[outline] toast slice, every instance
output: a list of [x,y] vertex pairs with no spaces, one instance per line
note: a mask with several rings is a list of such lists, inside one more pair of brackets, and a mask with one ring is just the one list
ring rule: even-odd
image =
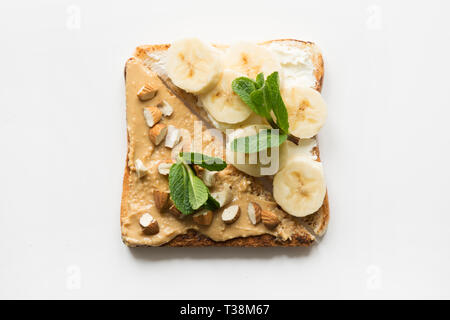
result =
[[[173,119],[167,119],[167,124],[176,123],[182,116],[183,126],[192,132],[194,122],[200,119],[209,124],[213,124],[203,109],[198,106],[195,97],[170,84],[170,80],[158,68],[158,55],[163,54],[168,49],[169,45],[138,46],[133,57],[127,61],[125,71],[127,98],[128,146],[127,163],[125,169],[121,210],[122,239],[128,246],[174,246],[178,247],[219,246],[258,247],[283,246],[309,246],[316,241],[315,235],[308,230],[305,225],[318,236],[322,236],[326,230],[329,218],[328,197],[325,198],[323,206],[317,213],[302,219],[295,218],[282,211],[274,202],[271,192],[266,190],[262,182],[241,172],[230,166],[219,176],[219,181],[223,178],[225,184],[252,186],[239,195],[247,199],[254,198],[268,205],[263,209],[268,209],[276,213],[282,223],[278,235],[261,228],[254,234],[246,234],[240,237],[238,232],[223,238],[212,240],[205,229],[183,221],[183,233],[170,235],[170,241],[156,242],[140,234],[140,229],[136,228],[138,216],[142,210],[148,210],[154,203],[152,192],[155,188],[167,187],[158,176],[157,165],[162,158],[169,158],[169,154],[155,150],[154,146],[145,143],[145,148],[136,146],[137,137],[145,136],[146,132],[136,132],[130,124],[134,121],[144,121],[143,116],[140,115],[145,104],[138,101],[135,93],[144,82],[151,82],[160,88],[158,100],[164,99],[178,105],[177,110],[178,115],[174,114]],[[294,40],[277,40],[289,45],[298,46],[306,50],[310,50],[314,64],[315,89],[321,90],[323,75],[323,64],[322,57],[315,44]],[[136,177],[133,160],[136,156],[136,153],[140,153],[139,157],[145,157],[150,174],[142,180]],[[165,219],[177,225],[177,219],[166,215],[157,218]],[[312,152],[320,162],[319,149],[316,144]],[[207,140],[211,138],[202,127],[202,136]],[[212,153],[219,148],[211,147]],[[273,41],[262,44],[269,44]]]

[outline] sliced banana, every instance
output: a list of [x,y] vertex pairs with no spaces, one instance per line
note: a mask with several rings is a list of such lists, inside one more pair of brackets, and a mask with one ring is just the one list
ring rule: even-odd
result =
[[270,51],[261,46],[259,46],[253,43],[242,42],[231,46],[226,53],[224,60],[226,68],[229,68],[244,74],[253,79],[255,79],[258,74],[262,72],[266,77],[276,71],[281,72],[281,67],[279,63]]
[[304,156],[296,156],[288,161],[284,168],[275,175],[273,183],[273,193],[275,201],[288,213],[297,217],[303,217],[314,213],[322,206],[326,192],[326,187],[323,172],[323,168],[321,163]]
[[270,148],[259,153],[255,153],[249,154],[232,151],[230,145],[233,140],[237,138],[256,135],[262,129],[270,128],[270,126],[262,125],[251,125],[246,127],[234,130],[231,134],[228,135],[228,140],[226,150],[226,161],[231,164],[239,170],[251,176],[258,177],[273,175],[280,169],[280,153],[284,152],[284,144],[278,148]]
[[195,38],[189,38],[180,40],[173,43],[168,50],[167,57],[167,69],[168,75],[174,84],[188,92],[196,94],[204,93],[210,90],[217,84],[220,79],[223,68],[221,53],[210,45],[203,42]]
[[251,115],[252,111],[240,98],[232,89],[231,85],[233,80],[244,75],[230,69],[224,69],[221,79],[214,89],[199,97],[201,102],[204,107],[214,119],[220,122],[231,124],[239,123],[247,119]]
[[317,145],[317,141],[314,137],[309,139],[301,139],[297,145],[292,142],[288,140],[280,147],[280,168],[282,169],[289,161],[291,159],[295,157],[300,156],[308,157],[314,160],[317,160],[317,155],[314,154],[314,149]]
[[296,136],[303,139],[312,137],[317,134],[324,124],[327,116],[327,106],[320,93],[311,88],[305,87],[299,87],[295,86],[282,90],[282,96],[288,112],[288,118],[291,133]]

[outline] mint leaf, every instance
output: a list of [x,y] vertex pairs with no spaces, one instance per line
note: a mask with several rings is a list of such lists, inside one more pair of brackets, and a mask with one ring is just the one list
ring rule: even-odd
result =
[[279,85],[279,76],[277,71],[267,77],[264,87],[264,97],[266,102],[273,111],[276,118],[276,122],[278,126],[284,133],[288,133],[289,131],[288,113],[285,105],[281,96]]
[[258,106],[259,111],[259,115],[267,119],[271,119],[270,111],[271,111],[270,107],[269,106],[266,102],[264,95],[264,87],[258,89],[251,93],[250,97],[251,97],[253,103]]
[[171,168],[169,174],[169,184],[170,196],[176,207],[179,210],[184,214],[188,215],[194,212],[189,200],[189,194],[187,191],[189,187],[189,174],[186,168],[183,163],[175,163]]
[[227,164],[222,159],[215,157],[210,157],[210,156],[199,153],[189,152],[181,152],[180,155],[184,161],[188,164],[195,164],[200,166],[210,171],[220,171],[226,168]]
[[206,202],[203,206],[205,209],[214,210],[212,211],[219,209],[220,207],[220,203],[216,200],[208,193],[208,198]]
[[188,192],[189,202],[193,210],[197,210],[207,201],[209,192],[208,189],[201,179],[196,176],[190,168],[188,169],[189,177]]
[[287,139],[287,135],[282,133],[280,134],[278,130],[266,129],[260,131],[257,135],[242,137],[234,139],[231,143],[231,150],[235,152],[246,153],[254,153],[270,148],[278,147]]
[[263,87],[265,79],[264,81],[264,75],[265,74],[261,73],[257,75],[255,83],[256,83],[256,88],[259,89]]
[[235,93],[241,98],[241,100],[251,108],[253,112],[260,115],[259,110],[259,106],[254,104],[250,96],[252,92],[256,90],[256,85],[255,81],[245,77],[241,77],[234,79],[232,82],[232,88]]

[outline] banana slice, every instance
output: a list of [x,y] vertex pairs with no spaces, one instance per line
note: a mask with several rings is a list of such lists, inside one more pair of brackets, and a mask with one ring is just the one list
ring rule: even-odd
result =
[[247,119],[251,115],[252,111],[240,98],[232,89],[231,85],[233,80],[243,75],[230,69],[224,69],[221,79],[215,88],[206,94],[199,97],[202,104],[214,119],[220,122],[231,124],[239,123]]
[[326,187],[323,172],[323,168],[321,163],[304,156],[297,156],[289,160],[289,161],[282,170],[275,175],[273,183],[273,193],[275,201],[288,213],[297,217],[303,217],[314,213],[322,206],[326,192]]
[[327,116],[327,106],[320,93],[313,89],[305,87],[291,87],[286,89],[282,90],[282,96],[286,106],[288,113],[289,124],[291,133],[296,136],[303,139],[312,137],[317,134],[324,124]]
[[277,174],[280,167],[280,153],[286,152],[285,149],[284,144],[277,148],[271,148],[259,153],[245,154],[247,153],[240,153],[232,151],[230,145],[233,140],[237,138],[256,135],[262,129],[270,128],[270,126],[262,125],[251,125],[246,127],[234,130],[231,134],[228,135],[228,140],[226,148],[226,161],[231,164],[239,170],[253,177],[259,177]]
[[308,157],[313,160],[317,160],[317,155],[314,154],[314,149],[317,145],[317,141],[314,137],[309,139],[300,139],[298,146],[292,142],[288,140],[280,147],[280,170],[289,162],[289,160],[295,157],[300,156]]
[[204,93],[210,90],[217,84],[220,79],[223,68],[221,54],[218,50],[196,38],[190,38],[177,41],[172,44],[168,50],[167,57],[167,69],[168,75],[174,84],[188,92],[196,94]]
[[258,74],[262,72],[266,77],[276,71],[281,72],[281,66],[271,52],[264,48],[252,43],[242,42],[234,45],[229,48],[224,58],[226,68],[229,68],[244,74],[253,79],[255,79]]

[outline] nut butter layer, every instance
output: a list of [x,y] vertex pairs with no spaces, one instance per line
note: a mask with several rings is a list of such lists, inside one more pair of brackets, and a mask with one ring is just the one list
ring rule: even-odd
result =
[[[314,43],[291,39],[282,39],[280,40],[274,40],[261,43],[262,46],[269,46],[272,44],[283,44],[291,47],[310,52],[313,69],[313,78],[315,78],[314,85],[310,86],[320,92],[321,91],[324,73],[324,66],[321,51]],[[323,236],[327,228],[329,220],[329,211],[328,196],[325,197],[322,207],[315,213],[306,217],[298,219],[318,236]],[[164,56],[165,52],[171,45],[163,44],[165,45],[147,45],[136,47],[135,56],[141,59],[148,67],[160,67],[157,56]],[[211,119],[207,114],[204,108],[199,107],[195,102],[196,98],[180,89],[175,88],[175,93],[189,103],[189,107],[202,117],[202,119],[208,122]],[[318,145],[316,137],[313,137],[316,145],[312,151],[311,151],[315,160],[320,161],[320,157]],[[214,45],[220,50],[224,50],[229,46]],[[215,126],[215,123],[209,123]]]
[[[200,120],[179,99],[170,93],[156,75],[151,71],[137,58],[130,58],[126,66],[126,83],[128,146],[127,162],[124,176],[121,215],[122,239],[128,246],[219,246],[263,247],[272,246],[309,246],[316,240],[296,219],[279,209],[272,197],[257,180],[229,166],[224,170],[215,174],[213,185],[210,189],[212,193],[219,194],[225,192],[227,188],[231,190],[232,197],[222,208],[213,212],[211,222],[200,224],[191,216],[173,214],[170,209],[172,205],[166,202],[164,195],[169,191],[167,175],[160,173],[159,166],[172,158],[172,151],[181,152],[179,144],[186,140],[183,135],[171,148],[162,141],[156,146],[149,135],[150,131],[144,113],[145,108],[156,107],[167,104],[173,109],[170,116],[157,117],[159,124],[170,126],[193,136],[194,122]],[[280,223],[269,228],[263,223],[253,224],[247,211],[249,203],[257,203],[263,211],[270,212]],[[202,127],[201,132],[203,152],[212,156],[223,155],[223,147]],[[223,211],[232,206],[238,206],[240,213],[233,223],[227,223],[222,220]],[[159,228],[148,232],[148,225],[144,229],[141,223],[143,215],[150,215]],[[137,94],[146,85],[157,93],[150,99],[142,101]],[[146,170],[146,174],[136,175],[136,164],[138,160]],[[183,144],[184,151],[189,148],[189,144]]]

